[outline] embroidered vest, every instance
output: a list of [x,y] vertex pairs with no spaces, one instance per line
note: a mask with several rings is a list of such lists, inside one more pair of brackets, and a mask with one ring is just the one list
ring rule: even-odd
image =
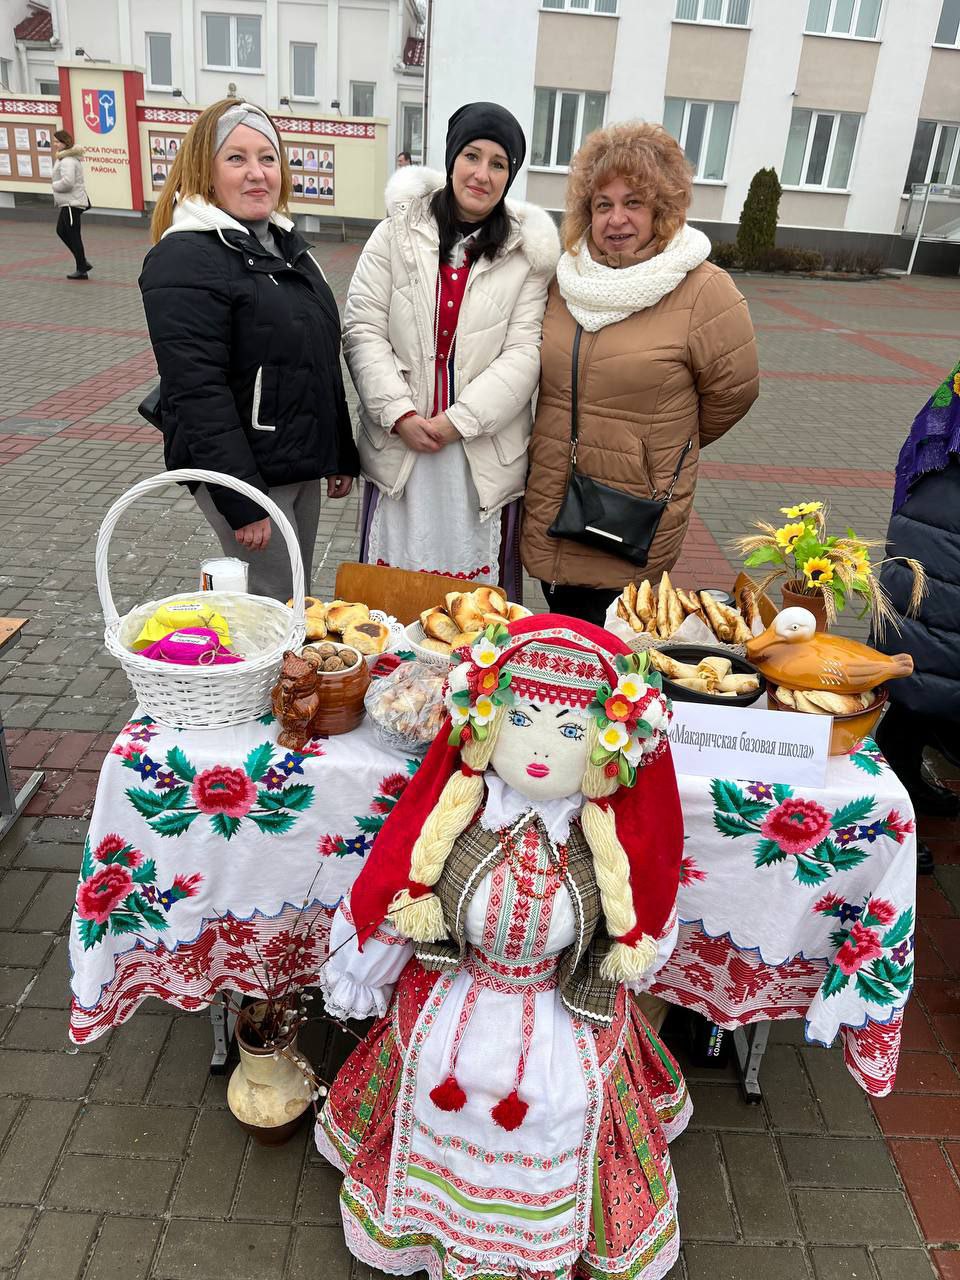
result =
[[[600,964],[613,943],[606,932],[590,849],[578,822],[573,822],[567,843],[568,865],[564,881],[572,903],[578,934],[573,944],[560,954],[557,982],[563,1004],[574,1017],[605,1025],[612,1024],[618,984],[600,976]],[[441,903],[450,940],[417,945],[416,956],[425,967],[435,969],[461,966],[468,946],[465,932],[467,911],[477,887],[502,857],[497,833],[485,830],[477,821],[457,839],[434,889]],[[541,819],[534,814],[530,823],[535,823],[543,840],[548,840]]]

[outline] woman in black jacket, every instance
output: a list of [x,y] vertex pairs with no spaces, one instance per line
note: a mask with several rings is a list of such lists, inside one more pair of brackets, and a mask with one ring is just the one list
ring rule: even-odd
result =
[[[268,493],[290,520],[298,534],[308,594],[320,505],[320,478],[327,477],[327,497],[346,498],[359,469],[341,377],[339,316],[334,297],[305,240],[283,214],[291,189],[290,173],[273,121],[257,107],[227,98],[204,110],[185,137],[152,217],[153,247],[147,255],[139,281],[150,335],[161,378],[161,408],[167,469],[192,466],[227,473]],[[250,566],[249,591],[286,600],[293,592],[287,551],[260,507],[230,489],[200,486],[195,497],[227,553],[241,556]]]
[[[924,565],[929,589],[916,618],[906,616],[912,581],[909,566],[890,559],[881,567],[881,583],[903,619],[901,632],[873,642],[888,652],[909,652],[914,660],[914,674],[889,684],[890,708],[877,733],[878,743],[909,792],[918,811],[950,817],[958,812],[958,796],[925,776],[922,769],[924,748],[933,746],[948,754],[955,763],[960,752],[960,365],[959,361],[915,420],[898,458],[893,512],[887,534],[887,556],[912,556]],[[925,867],[921,848],[921,870],[931,867],[927,851]]]

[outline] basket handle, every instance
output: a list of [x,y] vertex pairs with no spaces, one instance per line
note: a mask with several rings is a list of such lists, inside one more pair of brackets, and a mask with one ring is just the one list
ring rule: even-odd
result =
[[225,474],[201,469],[188,468],[169,471],[140,480],[114,502],[104,517],[98,533],[95,558],[97,587],[105,622],[108,627],[118,620],[119,615],[114,602],[109,582],[108,559],[111,536],[122,514],[145,494],[173,483],[188,481],[219,485],[237,492],[258,504],[278,527],[285,540],[291,564],[293,583],[293,612],[296,621],[302,625],[305,617],[305,590],[303,565],[297,537],[287,517],[267,495],[246,482]]

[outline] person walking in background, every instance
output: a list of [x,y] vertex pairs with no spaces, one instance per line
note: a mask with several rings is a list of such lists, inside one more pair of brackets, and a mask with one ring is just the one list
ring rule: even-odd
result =
[[396,167],[397,169],[409,166],[412,164],[412,157],[410,152],[406,151],[402,151],[397,154]]
[[[960,809],[960,797],[924,773],[924,750],[937,747],[956,765],[960,756],[960,361],[916,417],[898,458],[892,514],[887,533],[886,561],[880,567],[880,582],[902,619],[899,631],[889,627],[882,637],[874,636],[871,643],[886,653],[908,652],[914,660],[914,674],[888,684],[890,706],[875,735],[878,745],[905,786],[917,811],[932,816],[955,817]],[[910,567],[894,557],[910,557],[923,563],[929,588],[916,616],[909,616],[913,577]],[[923,872],[933,870],[929,847],[920,842],[918,865]]]
[[83,148],[75,145],[73,135],[62,128],[54,133],[56,147],[51,182],[55,207],[59,209],[56,232],[75,259],[75,270],[66,277],[72,280],[86,280],[92,266],[87,259],[82,241],[81,228],[82,214],[91,207],[85,188],[83,165]]
[[[654,578],[677,562],[692,509],[700,448],[719,438],[742,418],[758,395],[758,358],[748,306],[727,273],[706,260],[711,248],[707,236],[685,223],[692,192],[692,171],[678,143],[659,125],[628,122],[591,133],[571,163],[562,233],[564,248],[544,318],[541,379],[532,439],[521,545],[524,568],[542,582],[548,608],[602,625],[607,608],[627,581]],[[576,466],[579,473],[637,498],[651,499],[672,492],[642,568],[617,554],[615,540],[595,546],[549,534],[565,500],[570,478],[574,363],[578,385]]]
[[361,255],[347,295],[344,316],[344,353],[361,402],[359,449],[365,481],[361,558],[368,562],[501,583],[512,600],[520,600],[521,580],[516,540],[519,506],[525,482],[532,396],[539,373],[539,345],[547,288],[560,248],[553,222],[543,210],[504,199],[526,153],[525,139],[516,118],[499,105],[483,102],[464,105],[450,118],[446,141],[446,175],[415,165],[397,170],[385,190],[389,217],[376,228]]
[[[335,299],[307,243],[284,214],[291,191],[291,175],[273,121],[261,109],[235,99],[224,99],[202,112],[185,137],[152,216],[153,247],[147,254],[139,282],[160,378],[165,461],[168,469],[191,466],[229,474],[269,494],[297,531],[308,594],[320,507],[320,478],[326,477],[328,498],[345,498],[360,467],[345,398],[340,361],[340,325]],[[227,554],[239,555],[250,565],[250,592],[287,600],[293,591],[287,550],[258,505],[230,489],[197,487],[195,498]]]

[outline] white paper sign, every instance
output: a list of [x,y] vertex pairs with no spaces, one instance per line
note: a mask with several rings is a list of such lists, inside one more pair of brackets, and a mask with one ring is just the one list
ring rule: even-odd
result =
[[32,157],[28,155],[17,154],[17,167],[18,175],[22,176],[33,177],[33,170]]
[[11,176],[11,159],[9,155],[5,153],[0,155],[0,176]]
[[25,128],[14,128],[15,146],[17,150],[29,151],[30,147],[30,139],[29,130]]
[[48,155],[38,155],[38,171],[40,176],[52,176],[52,158]]
[[833,720],[832,716],[707,705],[675,701],[669,735],[675,768],[678,773],[704,777],[786,783],[818,789],[825,784],[830,737]]

